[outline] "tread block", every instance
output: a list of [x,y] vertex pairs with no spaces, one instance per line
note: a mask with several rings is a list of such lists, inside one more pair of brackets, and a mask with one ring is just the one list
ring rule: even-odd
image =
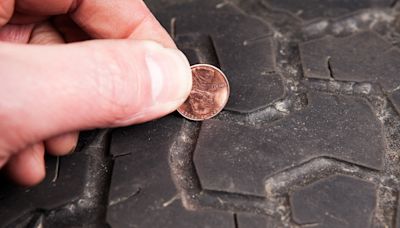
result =
[[354,12],[358,10],[365,9],[373,7],[390,7],[394,0],[327,0],[322,1],[318,0],[307,0],[303,1],[293,0],[265,0],[271,7],[283,9],[288,11],[304,20],[310,20],[318,18],[333,18],[348,14]]
[[292,215],[294,220],[300,224],[313,224],[313,227],[336,227],[340,228],[349,227],[370,227],[376,203],[376,190],[374,184],[356,178],[339,175],[318,181],[301,189],[294,191],[290,196],[290,203],[292,207]]
[[234,227],[233,215],[229,213],[212,211],[188,211],[183,207],[177,191],[171,177],[169,165],[169,149],[173,143],[183,121],[182,119],[169,116],[162,119],[146,124],[126,128],[118,129],[112,134],[111,149],[112,154],[118,154],[122,151],[128,155],[116,157],[113,170],[112,179],[109,196],[109,204],[107,212],[107,222],[113,227],[188,227]]
[[[184,52],[188,59],[191,65],[196,64],[203,63],[207,63],[216,66],[220,65],[219,64],[213,43],[212,37],[198,33],[191,33],[193,34],[177,35],[175,41],[178,45],[180,50]],[[194,44],[203,48],[201,51],[193,48]]]
[[373,113],[370,106],[364,99],[346,96],[335,96],[322,93],[311,93],[308,95],[309,103],[307,108],[261,129],[215,120],[211,120],[203,122],[194,154],[194,162],[201,184],[204,189],[260,195],[264,194],[263,182],[264,178],[290,167],[299,165],[305,161],[322,156],[330,157],[379,170],[383,165],[383,158],[384,144],[381,124]]
[[393,47],[376,33],[370,31],[366,31],[344,38],[339,38],[327,37],[300,44],[301,60],[305,77],[328,79],[333,78],[337,80],[347,81],[364,82],[378,83],[386,90],[392,90],[400,85],[400,50]]
[[215,5],[211,5],[205,1],[201,1],[196,3],[179,5],[173,8],[167,9],[157,15],[166,29],[173,33],[178,46],[187,53],[191,63],[209,63],[220,67],[229,79],[231,90],[230,98],[225,109],[246,113],[266,106],[284,95],[284,88],[281,76],[270,72],[275,72],[275,45],[272,36],[272,32],[269,25],[255,18],[243,14],[238,10],[232,7],[222,7],[223,9],[216,8]]

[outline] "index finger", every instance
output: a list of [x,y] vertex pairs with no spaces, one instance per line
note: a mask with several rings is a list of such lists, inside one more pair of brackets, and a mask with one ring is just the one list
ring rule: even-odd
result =
[[143,40],[152,40],[160,43],[166,47],[176,47],[169,35],[159,23],[142,0],[60,0],[56,1],[52,0],[16,0],[15,4],[15,8],[18,12],[27,14],[40,16],[49,15],[69,14],[74,21],[86,32],[94,38],[127,38]]

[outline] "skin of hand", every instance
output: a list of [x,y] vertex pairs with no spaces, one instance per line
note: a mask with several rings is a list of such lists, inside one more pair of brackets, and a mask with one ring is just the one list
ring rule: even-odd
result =
[[190,67],[186,57],[178,50],[170,37],[141,0],[0,0],[0,7],[0,139],[0,167],[8,176],[19,184],[28,186],[38,184],[45,177],[44,151],[54,155],[64,155],[73,151],[77,143],[79,130],[122,126],[140,123],[161,117],[173,111],[184,102],[191,90],[192,82]]

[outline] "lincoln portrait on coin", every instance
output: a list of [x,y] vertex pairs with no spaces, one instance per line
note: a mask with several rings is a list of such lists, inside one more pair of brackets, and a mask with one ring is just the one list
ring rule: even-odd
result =
[[197,77],[193,77],[193,88],[190,94],[189,102],[191,110],[194,112],[201,115],[205,115],[210,113],[215,105],[214,96],[214,90],[217,90],[212,87],[214,77],[214,72],[202,70],[198,69],[195,73]]

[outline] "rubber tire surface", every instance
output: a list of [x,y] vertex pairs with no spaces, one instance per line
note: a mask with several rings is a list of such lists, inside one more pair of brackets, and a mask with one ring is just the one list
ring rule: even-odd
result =
[[146,2],[192,63],[207,63],[215,65],[225,71],[231,86],[231,95],[225,110],[214,119],[201,122],[191,122],[174,113],[161,119],[140,125],[116,129],[99,130],[82,133],[76,153],[59,158],[47,157],[47,178],[40,185],[27,189],[15,186],[4,178],[0,179],[0,227],[77,227],[226,227],[230,228],[265,227],[400,227],[399,191],[400,169],[400,4],[393,0],[238,0],[216,1],[150,0]]

